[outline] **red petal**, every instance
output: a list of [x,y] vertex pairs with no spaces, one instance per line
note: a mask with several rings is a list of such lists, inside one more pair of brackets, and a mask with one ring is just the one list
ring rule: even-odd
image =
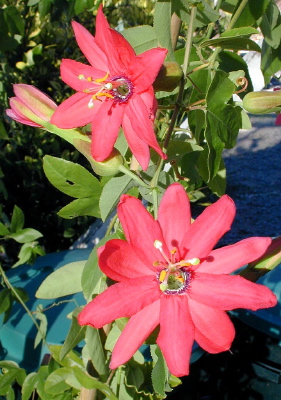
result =
[[170,251],[174,247],[178,248],[181,241],[184,236],[188,230],[191,223],[190,204],[188,197],[182,185],[177,183],[176,183],[168,187],[164,194],[159,207],[158,216],[158,220],[162,229],[165,240],[167,245]]
[[232,199],[226,195],[224,195],[216,202],[210,206],[208,206],[198,218],[192,223],[188,232],[183,239],[180,247],[188,253],[185,257],[192,258],[202,258],[207,257],[220,238],[229,230],[233,221],[235,214],[235,206]]
[[230,310],[238,308],[245,308],[253,310],[275,306],[277,301],[275,295],[265,286],[248,281],[240,276],[219,275],[195,273],[197,274],[192,282],[189,292],[190,298],[206,305],[210,304],[215,308],[223,310]]
[[118,215],[128,242],[137,254],[138,258],[144,262],[148,268],[152,268],[154,261],[164,261],[159,251],[154,246],[155,239],[162,242],[164,251],[167,251],[161,229],[158,223],[146,209],[142,204],[141,201],[133,197],[127,195],[123,195],[120,200],[118,207]]
[[267,249],[271,242],[271,238],[261,237],[252,237],[242,240],[235,244],[223,247],[212,251],[202,264],[198,267],[197,271],[215,274],[226,274],[230,273],[243,266],[257,259],[263,255]]
[[115,41],[113,37],[112,32],[106,19],[102,11],[102,7],[100,7],[97,14],[96,21],[96,29],[95,40],[96,44],[100,47],[107,57],[108,61],[109,70],[111,74],[116,74],[116,75],[124,73],[124,69],[126,69],[126,66],[119,57],[118,51],[115,45]]
[[107,242],[103,247],[98,249],[99,259],[99,265],[101,269],[107,276],[116,281],[122,281],[126,280],[130,278],[135,278],[140,277],[146,275],[155,275],[155,268],[147,266],[139,259],[130,245],[126,241],[118,239],[114,239]]
[[[139,95],[135,95],[130,99],[128,104],[125,110],[125,113],[130,120],[132,130],[146,143],[151,147],[164,159],[168,158],[162,151],[156,139],[155,133],[153,129],[153,123],[149,116],[147,108],[145,104]],[[127,136],[134,134],[130,131],[125,131]]]
[[85,306],[84,308],[78,316],[78,321],[80,325],[90,325],[96,328],[100,328],[116,319],[123,317],[130,317],[138,312],[145,307],[158,299],[160,295],[159,287],[154,277],[148,276],[145,277],[135,278],[125,282],[117,283],[110,287]]
[[139,312],[133,316],[132,316],[122,332],[113,350],[110,366],[111,369],[115,369],[119,366],[127,362],[134,354],[143,343],[145,340],[157,326],[159,323],[160,301],[158,300],[144,308]]
[[142,169],[145,171],[148,167],[150,159],[150,153],[148,144],[143,141],[143,140],[139,138],[135,131],[132,128],[131,121],[125,113],[124,115],[123,121],[122,125],[127,142],[132,153],[135,157],[139,163]]
[[129,66],[137,59],[136,54],[133,48],[127,40],[118,32],[112,29],[110,29],[111,34],[114,44],[119,55],[119,58],[127,68]]
[[104,101],[102,106],[99,110],[99,113],[95,114],[95,116],[92,121],[92,146],[91,150],[93,158],[99,161],[104,161],[110,154],[113,149],[114,145],[116,141],[123,118],[124,112],[124,105],[116,104],[109,100]]
[[186,296],[170,295],[161,295],[160,322],[160,330],[157,342],[163,354],[169,369],[172,374],[178,377],[188,375],[189,371],[189,365],[194,339],[194,326],[189,313],[188,300]]
[[99,47],[95,42],[94,38],[89,31],[80,24],[74,21],[73,20],[72,25],[76,39],[78,45],[90,64],[99,69],[104,71],[108,71],[108,63],[106,55]]
[[[101,88],[101,84],[96,84],[92,82],[87,80],[89,77],[93,79],[102,78],[106,75],[106,72],[96,69],[91,66],[86,65],[76,61],[68,59],[63,59],[60,67],[61,77],[63,81],[75,90],[82,92],[83,90],[92,88],[93,90],[92,94],[96,93]],[[79,75],[84,75],[85,79],[79,79]]]
[[102,104],[99,100],[94,101],[94,108],[89,108],[88,104],[92,97],[91,95],[78,92],[76,93],[59,105],[57,109],[51,118],[51,123],[61,128],[68,129],[79,127],[86,125],[93,120],[95,115],[98,111]]
[[128,69],[129,75],[134,85],[136,93],[139,93],[147,90],[150,85],[154,82],[167,54],[167,50],[163,48],[153,48],[139,55],[135,58],[134,62],[128,65]]
[[195,326],[195,339],[202,348],[210,353],[217,353],[229,350],[230,347],[235,336],[235,329],[228,315],[223,311],[212,308],[206,305],[204,305],[190,299],[189,304],[191,317]]

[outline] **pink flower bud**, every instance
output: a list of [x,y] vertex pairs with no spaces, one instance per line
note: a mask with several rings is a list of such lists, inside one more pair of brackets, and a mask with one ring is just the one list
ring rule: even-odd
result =
[[44,121],[49,122],[52,115],[58,106],[45,94],[33,86],[25,84],[15,84],[13,85],[15,96],[10,99],[10,107],[12,108],[6,110],[6,114],[11,118],[18,122],[28,125],[37,127],[41,127],[44,125]]

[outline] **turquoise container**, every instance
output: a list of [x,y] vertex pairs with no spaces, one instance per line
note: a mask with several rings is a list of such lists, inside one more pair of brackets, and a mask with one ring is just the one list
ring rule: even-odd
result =
[[[8,271],[7,275],[12,285],[18,287],[25,289],[29,296],[29,300],[26,304],[31,311],[35,311],[39,304],[43,305],[48,322],[47,336],[46,339],[48,344],[63,344],[71,323],[67,315],[73,311],[77,305],[84,305],[86,301],[81,293],[50,300],[38,299],[34,296],[37,290],[43,281],[50,273],[67,264],[77,261],[87,260],[90,254],[92,249],[76,249],[50,254],[42,257],[38,257],[34,265],[23,265]],[[19,303],[14,303],[11,316],[7,323],[1,324],[0,331],[0,360],[11,360],[17,362],[20,366],[28,371],[36,371],[40,366],[45,354],[49,354],[46,346],[41,344],[34,349],[34,342],[37,332],[37,330],[31,319]],[[52,307],[55,303],[61,303],[56,306]]]

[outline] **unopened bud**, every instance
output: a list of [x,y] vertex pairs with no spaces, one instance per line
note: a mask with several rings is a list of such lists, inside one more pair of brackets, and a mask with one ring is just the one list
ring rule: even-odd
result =
[[261,91],[257,92],[253,92],[247,93],[243,100],[243,106],[245,110],[251,113],[256,114],[262,114],[279,111],[281,108],[281,91]]
[[119,168],[123,163],[123,157],[117,149],[113,148],[112,152],[111,152],[110,156],[103,161],[99,162],[94,159],[91,154],[91,145],[89,142],[79,139],[74,139],[73,144],[79,152],[80,152],[87,158],[91,165],[95,173],[100,176],[113,176],[119,172]]
[[182,77],[183,73],[183,72],[180,66],[177,62],[171,61],[166,61],[162,66],[153,85],[154,90],[157,91],[167,91],[169,92],[174,90],[178,85]]
[[28,125],[40,127],[44,126],[44,123],[49,121],[57,106],[48,96],[35,87],[31,85],[23,84],[14,84],[13,86],[15,97],[10,98],[10,107],[12,108],[6,110],[7,115],[18,122]]

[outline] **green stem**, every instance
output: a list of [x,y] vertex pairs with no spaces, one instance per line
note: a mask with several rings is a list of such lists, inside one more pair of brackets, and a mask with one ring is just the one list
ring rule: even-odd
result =
[[46,341],[45,336],[41,331],[40,327],[29,309],[25,304],[14,288],[11,284],[4,271],[2,268],[1,264],[0,266],[0,273],[6,286],[10,289],[13,294],[17,299],[21,305],[25,310],[33,322],[36,328],[41,335],[43,341],[46,346],[48,347],[48,343]]
[[191,7],[191,11],[188,29],[187,36],[185,51],[184,61],[183,66],[183,71],[184,75],[186,75],[188,64],[189,66],[190,51],[191,53],[192,44],[192,40],[194,28],[194,26],[196,15],[197,9],[196,5]]
[[[209,24],[205,39],[210,39],[214,26],[215,26],[215,22],[213,22]],[[221,6],[222,0],[218,0],[216,5],[215,10],[216,11],[218,12]]]
[[232,17],[232,18],[226,30],[228,30],[232,29],[235,24],[240,16],[241,14],[248,2],[248,0],[242,0],[239,6],[236,11]]
[[105,236],[106,237],[108,236],[113,228],[114,225],[118,217],[116,213],[111,220],[106,231]]
[[130,177],[138,183],[139,185],[149,189],[152,188],[148,185],[140,178],[134,173],[122,165],[119,166],[119,171],[124,173],[125,174]]

